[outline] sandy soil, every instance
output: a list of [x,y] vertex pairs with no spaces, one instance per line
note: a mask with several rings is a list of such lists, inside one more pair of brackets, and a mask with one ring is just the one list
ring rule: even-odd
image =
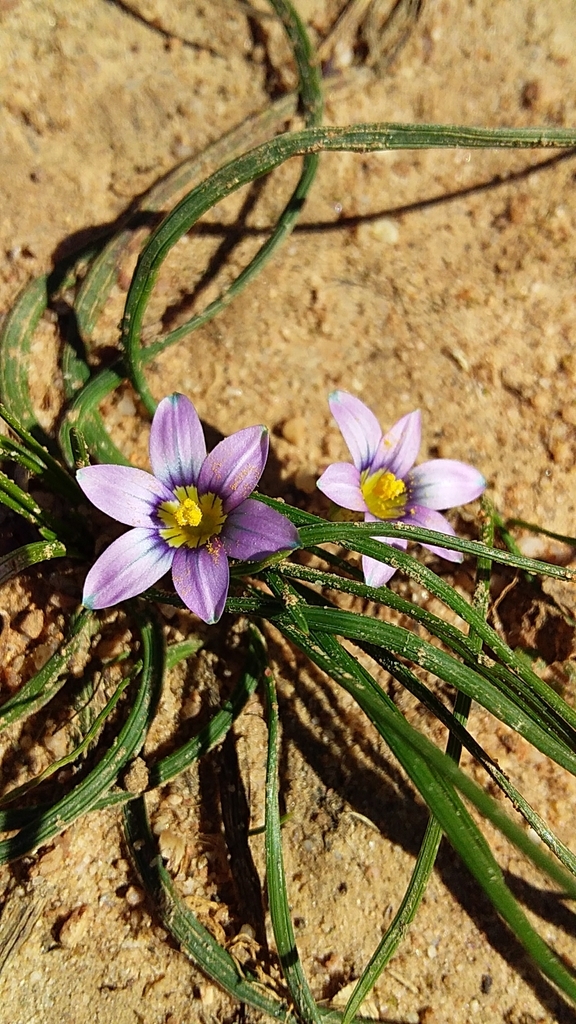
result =
[[[576,483],[574,260],[574,157],[534,152],[444,152],[325,155],[299,228],[259,278],[226,312],[155,363],[148,375],[155,398],[177,389],[190,395],[207,425],[224,434],[261,420],[272,428],[274,455],[265,482],[268,491],[321,510],[313,481],[331,460],[347,457],[325,400],[335,386],[354,391],[388,424],[418,406],[424,415],[422,454],[463,459],[480,466],[502,511],[574,534]],[[179,161],[201,150],[294,83],[281,34],[266,20],[258,30],[232,2],[0,0],[0,312],[7,310],[21,286],[93,229],[114,222],[131,200]],[[278,646],[284,731],[283,788],[292,819],[286,830],[287,871],[300,949],[317,998],[335,999],[360,972],[399,903],[425,826],[425,813],[396,766],[347,700]],[[184,1021],[252,1020],[195,970],[158,925],[127,860],[116,812],[92,814],[38,855],[2,874],[2,891],[33,894],[41,916],[1,976],[0,1020],[17,1024],[179,1024]],[[325,120],[336,124],[384,120],[523,125],[576,123],[576,9],[570,0],[468,0],[430,2],[418,27],[390,73],[367,75],[328,94]],[[382,1021],[410,1024],[528,1024],[575,1021],[576,1016],[535,971],[447,846],[417,919],[368,1007]],[[223,853],[215,755],[198,776],[184,777],[151,803],[154,826],[190,903],[231,939],[244,922]],[[158,333],[166,307],[199,308],[243,265],[283,205],[298,170],[293,164],[266,181],[218,279],[198,289],[206,265],[248,197],[242,192],[206,218],[213,230],[182,239],[161,276],[146,335]],[[473,731],[569,843],[576,832],[576,783],[481,712],[473,712]],[[13,622],[4,652],[4,693],[8,693],[40,647],[58,638],[69,604],[57,573],[41,584],[33,575],[2,591],[0,606]],[[175,673],[150,749],[176,728],[183,693],[190,719],[217,694],[229,670],[228,623],[185,675]],[[497,837],[491,837],[505,871],[550,942],[575,963],[574,919]],[[254,825],[261,822],[265,730],[259,700],[254,700],[233,731]],[[34,384],[43,423],[52,426],[61,401],[53,322],[45,320],[34,348]],[[106,406],[107,421],[129,456],[145,467],[147,432],[128,389]],[[121,278],[95,333],[96,356],[115,340],[127,280]],[[298,5],[319,40],[341,6],[328,0],[302,0]],[[573,654],[571,644],[551,655],[554,608],[542,605],[535,635],[549,661],[564,662]],[[170,621],[174,637],[191,628],[186,615]],[[253,855],[262,870],[262,840],[253,840]],[[34,740],[25,732],[29,768]],[[529,553],[547,554],[541,541]]]

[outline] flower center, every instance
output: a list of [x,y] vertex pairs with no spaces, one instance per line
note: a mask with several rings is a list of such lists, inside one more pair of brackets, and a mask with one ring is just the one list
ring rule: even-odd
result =
[[404,515],[408,496],[405,483],[390,472],[381,470],[369,475],[366,470],[361,477],[361,491],[370,512],[378,518],[384,520],[391,520],[400,518]]
[[175,520],[179,527],[189,526],[194,527],[198,526],[202,519],[202,511],[196,502],[191,498],[187,497],[180,504],[173,513]]
[[199,496],[194,486],[175,488],[175,500],[161,503],[157,513],[164,526],[159,531],[161,537],[172,547],[180,547],[184,545],[193,548],[206,544],[221,532],[227,516],[223,511],[221,498],[212,493]]

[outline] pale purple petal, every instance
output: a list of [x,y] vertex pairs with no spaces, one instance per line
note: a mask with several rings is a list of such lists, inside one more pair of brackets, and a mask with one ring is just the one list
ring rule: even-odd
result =
[[150,474],[135,468],[111,464],[86,467],[78,470],[76,479],[83,492],[96,507],[121,523],[135,527],[149,528],[156,525],[155,511],[161,502],[174,499],[173,493],[160,481]]
[[150,461],[154,475],[173,491],[178,486],[195,485],[203,462],[206,456],[206,447],[202,427],[194,406],[186,396],[176,393],[163,399],[158,406],[152,422],[149,445]]
[[363,512],[367,511],[367,506],[360,488],[360,470],[350,463],[334,463],[328,467],[317,482],[318,489],[339,506],[350,510]]
[[235,508],[251,494],[259,481],[267,459],[269,442],[268,432],[264,426],[254,426],[239,431],[221,441],[206,458],[201,469],[197,485],[199,494],[214,493],[223,499],[223,511],[227,513]]
[[[362,566],[366,582],[370,586],[377,587],[385,585],[395,573],[396,569],[386,564],[368,556],[362,556]],[[401,538],[372,537],[371,539],[378,540],[400,550],[406,550],[407,546],[407,541]],[[365,522],[378,522],[379,518],[368,512],[365,516]]]
[[[454,529],[445,517],[439,512],[420,505],[414,505],[409,510],[403,521],[407,524],[422,527],[452,536],[456,536]],[[431,552],[449,561],[459,563],[464,559],[461,553],[429,544],[422,544]]]
[[465,504],[479,497],[486,487],[486,482],[480,472],[470,465],[455,460],[443,459],[436,459],[415,467],[409,475],[407,482],[409,487],[410,500],[431,509],[446,509]]
[[254,499],[247,499],[228,515],[222,535],[222,541],[228,556],[241,560],[259,560],[277,552],[292,550],[299,546],[299,538],[297,530],[284,515]]
[[229,571],[228,560],[223,546],[218,538],[213,538],[209,545],[202,545],[195,548],[181,547],[176,550],[172,567],[172,575],[175,588],[184,603],[191,611],[208,624],[218,621],[224,609],[229,586]]
[[362,556],[362,568],[366,584],[372,587],[381,587],[388,583],[396,571],[396,569],[392,567],[367,556]]
[[159,538],[156,530],[137,528],[129,531],[116,540],[102,553],[88,573],[85,581],[83,599],[84,605],[92,609],[106,608],[137,595],[156,583],[170,568],[174,552]]
[[345,391],[334,391],[329,397],[330,409],[347,445],[356,468],[360,471],[370,468],[382,437],[382,432],[378,421],[372,412],[361,400]]
[[383,468],[399,479],[403,479],[414,464],[420,447],[421,439],[421,412],[417,410],[402,417],[381,440],[371,468],[375,471]]

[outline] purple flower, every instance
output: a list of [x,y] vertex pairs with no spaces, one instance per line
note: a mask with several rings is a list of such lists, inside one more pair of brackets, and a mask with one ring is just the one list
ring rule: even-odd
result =
[[[363,513],[366,522],[384,521],[411,524],[454,536],[455,532],[447,520],[437,511],[469,502],[481,495],[486,485],[484,478],[474,467],[455,460],[439,459],[414,467],[421,440],[421,419],[419,410],[404,416],[384,436],[375,416],[359,399],[344,391],[334,391],[329,398],[330,408],[352,456],[354,464],[338,463],[330,465],[318,481],[317,487],[335,503],[354,512]],[[395,569],[365,555],[361,561],[366,581],[373,588],[388,583]],[[460,553],[426,544],[429,550],[452,562],[463,561]],[[401,539],[377,538],[398,548],[405,549],[408,541]]]
[[272,554],[298,547],[297,529],[282,515],[250,497],[260,478],[268,455],[268,431],[260,425],[244,429],[223,440],[208,455],[200,420],[190,400],[178,393],[161,400],[152,422],[150,438],[150,460],[154,475],[135,468],[116,465],[98,465],[78,470],[77,481],[86,495],[99,510],[134,528],[112,543],[97,560],[85,580],[83,603],[90,608],[105,608],[137,595],[153,585],[171,568],[175,589],[187,607],[207,623],[216,622],[222,615],[229,587],[229,559],[260,560]]

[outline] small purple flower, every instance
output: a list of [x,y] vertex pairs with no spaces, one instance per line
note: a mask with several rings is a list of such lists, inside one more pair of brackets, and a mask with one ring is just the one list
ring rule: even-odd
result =
[[[453,536],[455,532],[445,517],[437,511],[470,502],[481,495],[486,485],[484,478],[474,467],[455,460],[439,459],[414,467],[421,440],[421,419],[419,410],[404,416],[384,436],[375,416],[359,399],[344,391],[334,391],[329,398],[330,408],[352,456],[354,464],[338,463],[330,465],[318,481],[317,487],[335,503],[356,513],[364,513],[365,522],[385,521],[412,524]],[[379,587],[388,582],[394,573],[394,568],[363,555],[362,564],[366,581],[370,586]],[[427,544],[429,550],[450,561],[462,562],[462,554]],[[405,549],[408,541],[401,539],[377,538],[395,547]]]
[[171,568],[175,589],[187,607],[207,623],[214,623],[222,616],[229,587],[229,557],[240,560],[259,560],[300,545],[296,528],[282,515],[250,497],[260,478],[267,458],[269,442],[266,428],[258,426],[243,429],[220,442],[208,455],[201,424],[192,402],[179,393],[161,400],[153,419],[150,437],[150,460],[154,475],[135,468],[116,465],[97,465],[78,470],[77,480],[84,493],[98,509],[133,528],[112,543],[97,560],[85,580],[83,603],[91,609],[105,608],[137,595],[153,585]]

